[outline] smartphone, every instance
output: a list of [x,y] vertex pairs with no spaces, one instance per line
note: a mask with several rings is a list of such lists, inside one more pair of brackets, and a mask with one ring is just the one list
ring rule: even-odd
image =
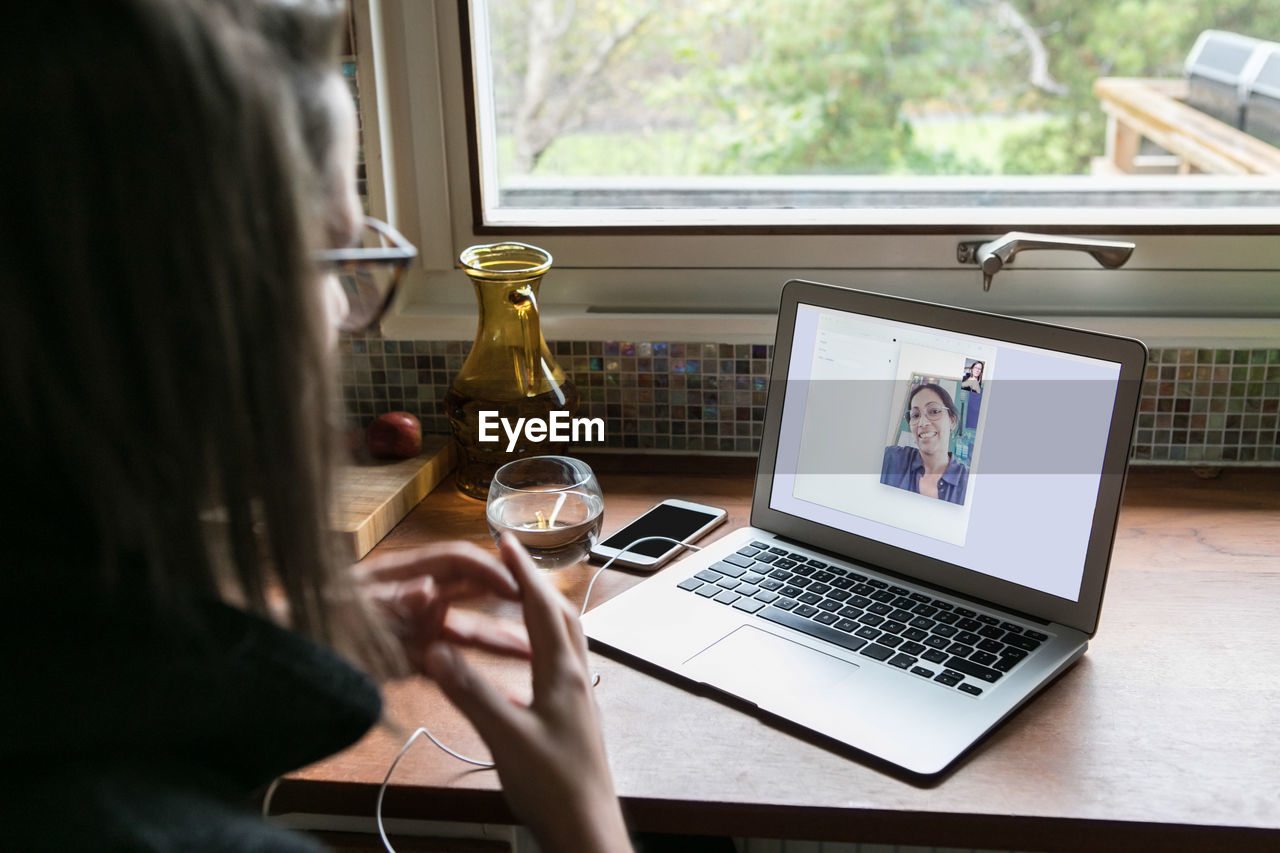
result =
[[[676,499],[669,499],[661,502],[609,537],[592,548],[591,555],[598,560],[607,560],[615,556],[630,543],[647,536],[664,536],[683,542],[693,542],[707,532],[725,521],[728,512],[722,508]],[[655,570],[686,550],[670,542],[656,540],[643,543],[621,554],[613,564],[643,570]]]

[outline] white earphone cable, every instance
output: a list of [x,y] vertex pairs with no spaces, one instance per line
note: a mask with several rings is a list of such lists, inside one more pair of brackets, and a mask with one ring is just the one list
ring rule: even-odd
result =
[[375,814],[378,831],[384,846],[389,853],[396,853],[386,833],[382,815],[382,802],[392,774],[401,759],[420,735],[424,735],[429,739],[439,748],[457,759],[486,769],[494,766],[492,762],[486,762],[467,757],[451,749],[442,743],[425,727],[419,727],[410,736],[403,745],[391,763],[380,786],[377,798]]
[[671,537],[661,536],[647,536],[633,541],[605,562],[592,576],[585,594],[579,616],[585,615],[592,590],[597,579],[603,571],[607,569],[622,555],[636,546],[651,541],[665,541],[687,549],[696,550],[701,550],[701,547],[677,540]]
[[[396,853],[387,836],[383,822],[382,811],[383,799],[392,774],[398,763],[419,736],[424,735],[440,749],[459,760],[486,769],[495,767],[493,763],[467,757],[453,750],[438,740],[424,725],[416,729],[405,742],[391,763],[380,786],[377,798],[375,816],[380,837],[385,848],[390,853]],[[701,547],[669,537],[661,536],[647,536],[633,541],[603,564],[593,575],[586,590],[580,612],[580,616],[586,613],[589,600],[596,579],[620,557],[637,545],[652,541],[666,541],[690,550],[701,550]],[[270,799],[279,780],[276,780],[268,790],[263,807],[263,816],[267,818]],[[599,675],[594,673],[593,686],[599,681]]]

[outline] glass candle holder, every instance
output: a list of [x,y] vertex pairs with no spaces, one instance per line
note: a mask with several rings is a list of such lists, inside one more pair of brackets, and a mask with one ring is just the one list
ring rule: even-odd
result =
[[501,466],[490,480],[485,517],[496,542],[503,532],[510,532],[523,544],[538,567],[547,570],[558,569],[577,563],[586,557],[598,539],[603,519],[603,498],[593,470],[584,462],[570,457],[556,456],[538,456],[518,459]]

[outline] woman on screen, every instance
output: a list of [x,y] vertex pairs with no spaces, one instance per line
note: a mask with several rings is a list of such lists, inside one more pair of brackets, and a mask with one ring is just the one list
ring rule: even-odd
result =
[[954,459],[949,451],[951,436],[959,424],[958,410],[950,394],[937,383],[924,383],[914,387],[908,395],[906,418],[915,443],[914,447],[886,447],[882,462],[881,483],[953,503],[963,504],[967,487],[968,467]]
[[975,361],[970,366],[966,372],[962,381],[961,387],[972,392],[981,392],[982,388],[982,376],[985,364],[981,361]]

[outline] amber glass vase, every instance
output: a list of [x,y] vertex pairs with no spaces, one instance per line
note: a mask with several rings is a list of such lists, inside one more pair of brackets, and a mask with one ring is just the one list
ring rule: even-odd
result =
[[500,426],[490,430],[500,437],[497,441],[480,442],[480,412],[493,412],[513,428],[520,418],[547,421],[551,412],[559,410],[576,417],[579,399],[578,391],[552,356],[541,333],[538,309],[538,286],[553,262],[550,254],[540,248],[513,242],[468,247],[459,258],[464,270],[471,279],[479,305],[479,322],[472,349],[445,396],[446,411],[459,452],[457,486],[467,496],[486,499],[491,479],[499,466],[522,456],[564,454],[568,442],[533,441],[522,431],[510,450],[508,433]]

